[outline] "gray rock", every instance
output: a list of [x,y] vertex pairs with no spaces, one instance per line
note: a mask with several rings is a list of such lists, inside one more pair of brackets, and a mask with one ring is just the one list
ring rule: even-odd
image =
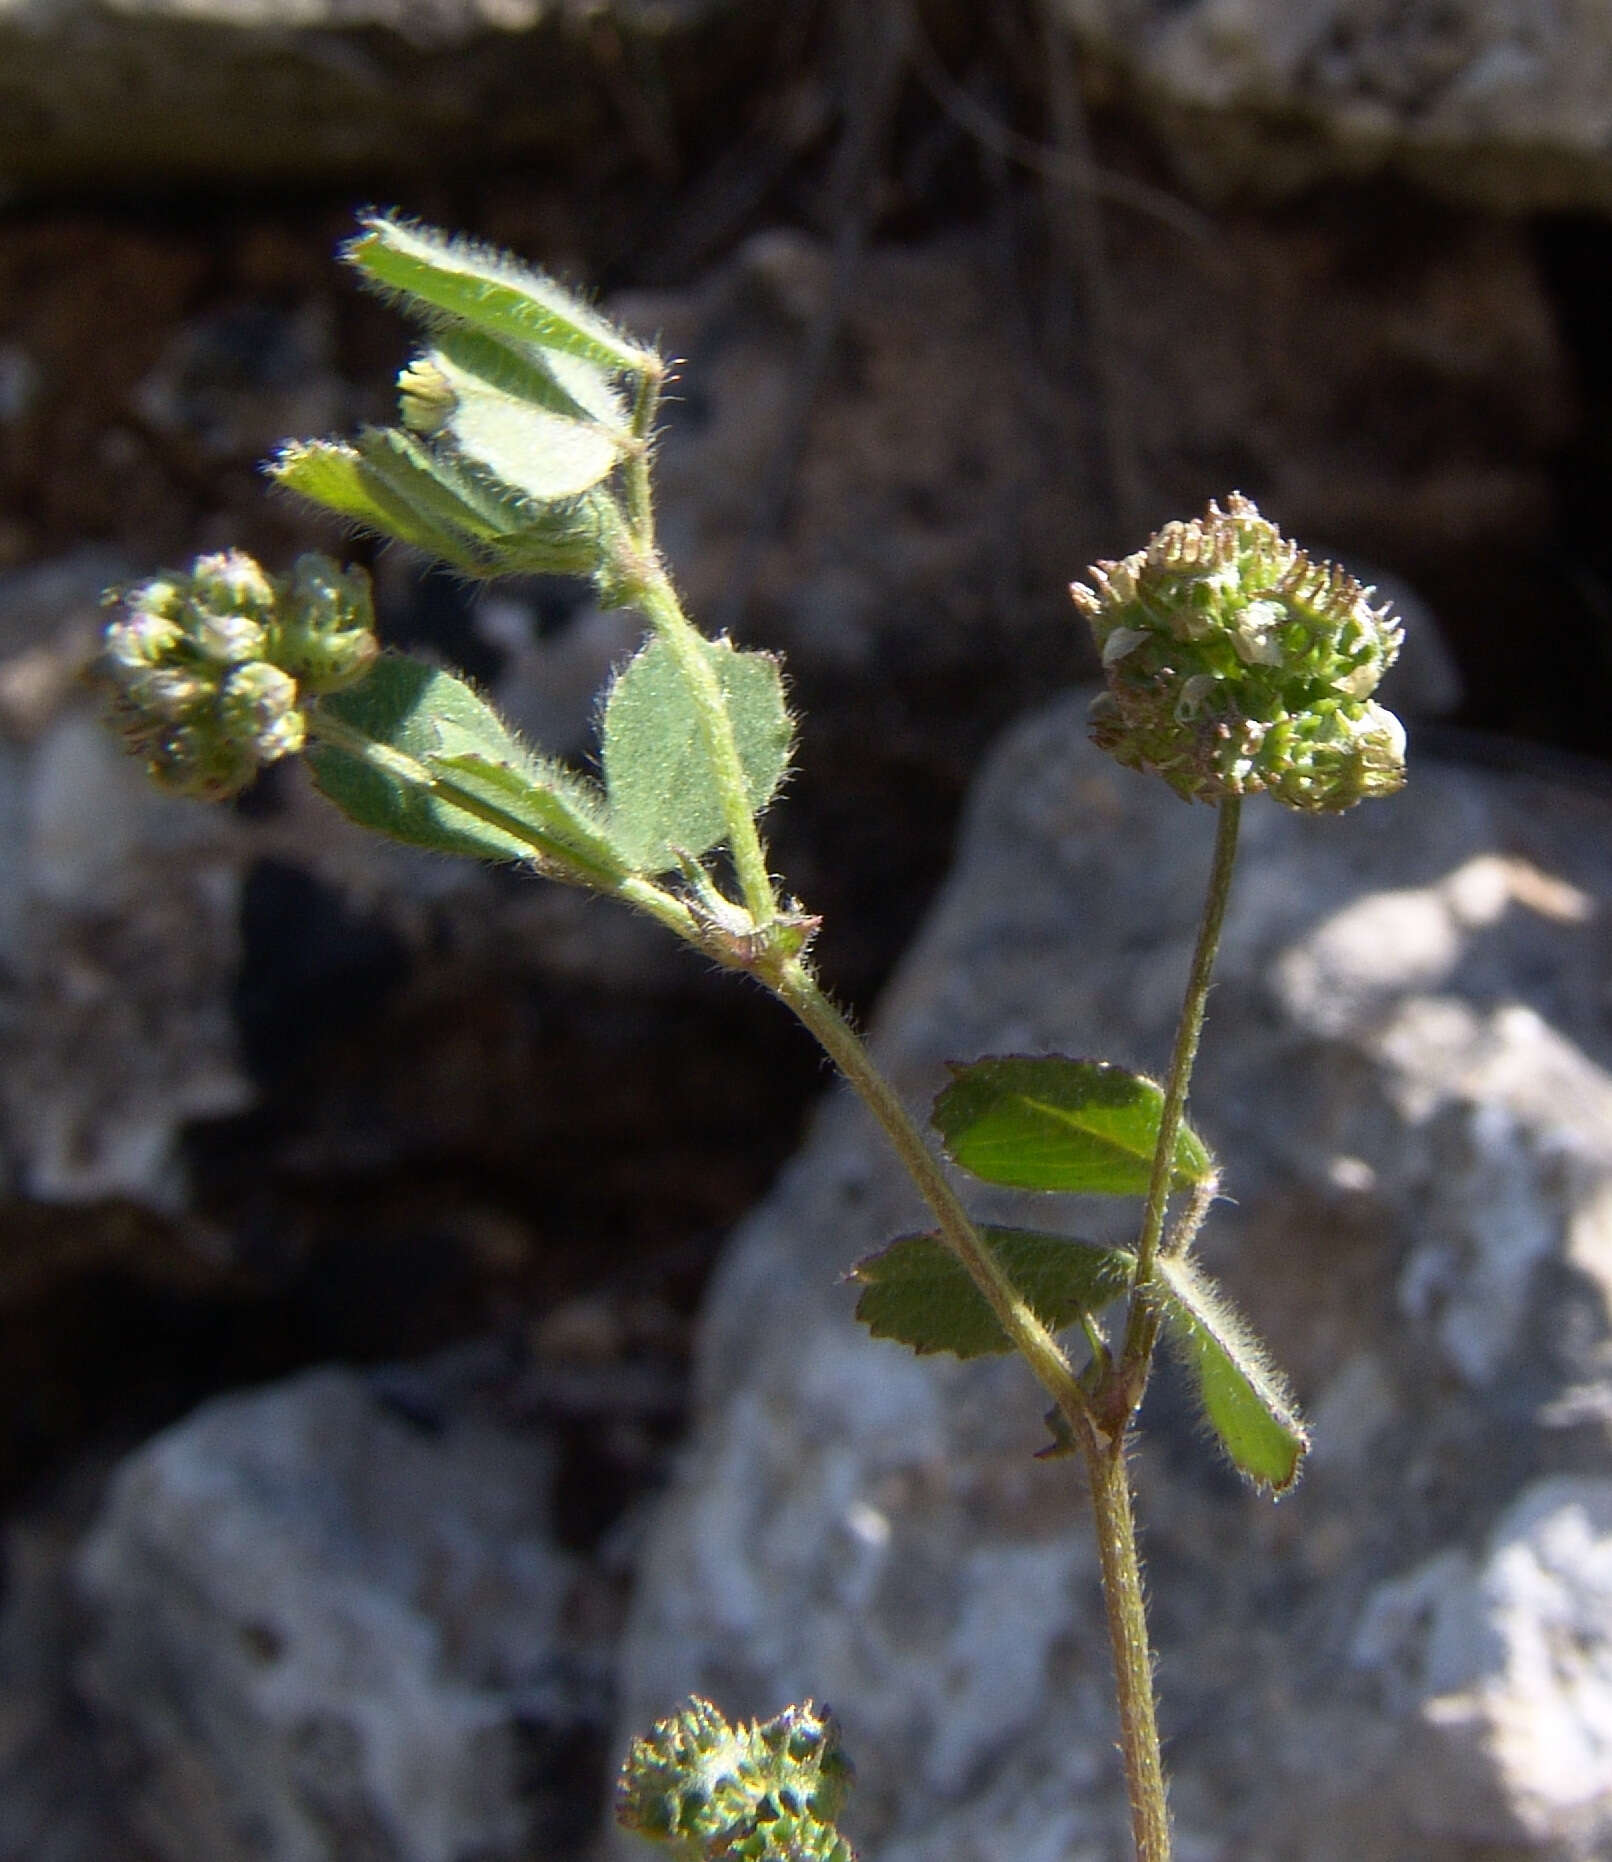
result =
[[[1279,1508],[1248,1493],[1213,1460],[1171,1366],[1154,1382],[1136,1461],[1182,1856],[1250,1862],[1604,1856],[1612,1807],[1605,1600],[1612,1409],[1612,943],[1612,806],[1604,795],[1420,760],[1403,797],[1327,822],[1252,805],[1194,1097],[1194,1120],[1226,1162],[1231,1197],[1211,1218],[1202,1252],[1295,1379],[1319,1436],[1308,1478]],[[649,1546],[624,1668],[624,1734],[698,1689],[732,1713],[769,1712],[805,1694],[834,1703],[861,1774],[851,1828],[882,1862],[1126,1856],[1095,1559],[1072,1465],[1034,1462],[1043,1402],[1015,1363],[923,1362],[858,1334],[841,1270],[922,1215],[859,1108],[842,1097],[827,1108],[800,1158],[733,1242],[704,1319],[699,1429]],[[982,778],[953,877],[881,1009],[877,1048],[907,1101],[924,1105],[951,1058],[1004,1050],[1094,1053],[1157,1070],[1166,1056],[1207,862],[1210,818],[1089,749],[1077,696],[1018,727]],[[978,1207],[1090,1233],[1124,1232],[1115,1207],[988,1194]]]
[[565,1852],[544,1764],[606,1709],[599,1647],[574,1625],[580,1566],[552,1543],[547,1526],[550,1459],[541,1441],[462,1409],[436,1431],[410,1425],[355,1373],[324,1369],[261,1392],[215,1401],[147,1445],[123,1464],[78,1562],[80,1586],[101,1626],[81,1678],[145,1768],[137,1817],[142,1836],[163,1857],[322,1862],[361,1856],[379,1862],[449,1862]]
[[1354,1648],[1356,1662],[1384,1677],[1402,1705],[1415,1704],[1412,1762],[1402,1768],[1409,1825],[1431,1836],[1486,1841],[1508,1826],[1515,1841],[1600,1856],[1612,1837],[1612,1480],[1551,1475],[1528,1486],[1497,1523],[1480,1564],[1464,1550],[1448,1550],[1374,1591],[1361,1618]]
[[1357,177],[1392,168],[1450,197],[1510,213],[1608,208],[1612,199],[1612,19],[1596,0],[1565,0],[1553,5],[1462,0],[1440,6],[1397,6],[1376,0],[1158,0],[1058,0],[1059,10],[1112,81],[1160,129],[1185,179],[1211,198],[1245,190],[1266,197],[1288,197],[1329,176]]
[[545,0],[0,0],[0,183],[58,186],[100,181],[127,187],[132,177],[197,177],[234,182],[441,172],[445,160],[462,167],[611,132],[596,95],[590,33],[617,33],[651,58],[672,57],[677,91],[698,77],[699,60],[676,55],[702,25],[736,9],[735,0],[612,0],[604,7]]
[[184,1197],[175,1145],[186,1120],[241,1109],[247,1098],[228,1010],[241,854],[223,812],[192,809],[158,794],[102,727],[82,679],[103,622],[100,591],[127,567],[104,551],[88,550],[0,577],[0,981],[8,1037],[0,1061],[0,1107],[8,1165],[21,1194],[57,1202],[124,1196],[169,1209]]

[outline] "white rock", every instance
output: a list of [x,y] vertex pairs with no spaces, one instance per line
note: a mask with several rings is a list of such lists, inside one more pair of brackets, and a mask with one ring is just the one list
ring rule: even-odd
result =
[[525,1856],[542,1834],[543,1805],[521,1773],[524,1747],[546,1719],[564,1721],[567,1666],[588,1654],[562,1628],[577,1565],[550,1542],[546,1521],[550,1466],[541,1442],[467,1418],[431,1435],[389,1414],[360,1376],[325,1369],[261,1392],[215,1401],[148,1444],[122,1466],[79,1561],[80,1585],[101,1626],[84,1679],[143,1759],[145,1833],[165,1857],[320,1862],[355,1854],[413,1862]]

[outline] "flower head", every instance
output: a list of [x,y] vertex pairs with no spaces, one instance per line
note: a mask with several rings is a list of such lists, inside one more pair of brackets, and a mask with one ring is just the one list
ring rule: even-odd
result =
[[682,1854],[726,1862],[856,1862],[853,1852],[835,1828],[851,1779],[852,1767],[842,1751],[835,1719],[808,1701],[769,1720],[731,1726],[710,1702],[694,1696],[681,1712],[657,1723],[649,1737],[635,1740],[622,1769],[617,1791],[617,1819],[623,1826],[674,1845]]
[[1403,628],[1354,577],[1335,565],[1315,562],[1264,519],[1253,502],[1236,493],[1195,521],[1169,523],[1132,556],[1091,569],[1093,586],[1073,584],[1073,600],[1091,624],[1108,685],[1091,709],[1093,739],[1129,767],[1155,769],[1185,798],[1210,802],[1266,791],[1290,807],[1336,813],[1363,799],[1394,793],[1404,782],[1405,737],[1398,719],[1370,696],[1398,653]]
[[99,670],[110,695],[111,719],[129,747],[163,786],[206,799],[222,799],[244,788],[262,766],[303,749],[306,733],[303,708],[309,699],[353,682],[377,656],[366,576],[314,555],[300,558],[289,578],[273,578],[245,553],[232,551],[198,558],[189,573],[161,573],[120,594],[120,613],[106,628]]

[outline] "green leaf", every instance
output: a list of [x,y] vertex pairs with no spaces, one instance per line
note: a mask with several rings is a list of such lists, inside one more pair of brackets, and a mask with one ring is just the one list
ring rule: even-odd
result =
[[451,237],[433,228],[407,225],[390,216],[364,216],[364,231],[346,245],[343,256],[381,290],[411,300],[411,310],[463,322],[509,340],[557,352],[609,369],[641,372],[659,369],[659,357],[632,341],[561,285],[504,253]]
[[[1147,1192],[1163,1104],[1163,1092],[1156,1082],[1105,1062],[1053,1056],[991,1057],[953,1069],[954,1079],[936,1100],[931,1119],[953,1160],[979,1178],[995,1184],[1031,1190],[1129,1195]],[[1215,1167],[1202,1141],[1183,1123],[1176,1142],[1172,1188],[1183,1188],[1208,1181]]]
[[595,422],[545,405],[535,397],[541,388],[552,401],[559,392],[548,372],[521,360],[499,345],[471,337],[456,347],[488,367],[485,375],[451,356],[446,346],[433,351],[417,368],[436,371],[446,395],[435,434],[451,439],[460,453],[481,466],[522,498],[539,505],[577,497],[607,477],[622,458],[626,438]]
[[397,487],[354,447],[342,441],[290,442],[267,468],[278,484],[361,526],[410,545],[470,574],[485,573],[474,541]]
[[1158,1259],[1158,1294],[1166,1334],[1182,1356],[1198,1390],[1205,1418],[1232,1463],[1251,1481],[1280,1495],[1295,1483],[1310,1439],[1285,1381],[1239,1315],[1229,1305],[1220,1289],[1185,1258],[1170,1257]]
[[[1009,1352],[1013,1347],[992,1309],[955,1256],[936,1233],[903,1237],[855,1265],[851,1275],[864,1286],[855,1314],[874,1336],[895,1339],[922,1354],[947,1351],[962,1359]],[[1124,1293],[1136,1264],[1129,1252],[1062,1235],[1002,1227],[981,1227],[979,1233],[1020,1295],[1050,1330],[1058,1331]]]
[[417,548],[473,577],[515,573],[591,574],[599,565],[602,549],[601,493],[536,507],[521,503],[511,490],[476,472],[441,445],[429,446],[400,429],[367,429],[355,447],[345,442],[294,443],[285,447],[269,469],[279,484],[364,527]]
[[613,385],[611,373],[583,360],[554,351],[535,351],[524,345],[516,346],[480,331],[455,326],[440,333],[430,361],[469,374],[517,399],[568,419],[590,423],[612,433],[623,446],[630,442],[626,404]]
[[401,429],[370,429],[362,432],[356,445],[362,460],[371,470],[370,484],[379,479],[400,503],[422,512],[443,529],[466,532],[468,537],[483,542],[501,536],[522,520],[518,501],[474,480],[446,457]]
[[590,787],[568,771],[548,761],[531,759],[519,766],[471,751],[451,754],[445,751],[430,756],[429,768],[453,779],[456,786],[492,812],[503,814],[515,831],[546,839],[575,854],[602,879],[619,877],[624,868],[601,823],[601,808]]
[[[720,796],[707,753],[695,698],[669,645],[653,638],[624,669],[611,689],[602,720],[602,759],[609,799],[611,838],[638,870],[649,873],[669,870],[683,858],[696,860],[724,838],[725,824]],[[702,643],[728,706],[752,813],[765,809],[787,771],[793,734],[777,663],[769,655],[737,651],[724,640]]]
[[[387,655],[359,684],[320,700],[315,717],[316,740],[307,757],[319,788],[355,822],[403,841],[444,852],[494,860],[531,859],[534,849],[518,830],[524,825],[590,853],[608,849],[586,788],[577,779],[536,760],[468,686],[451,675],[406,657]],[[511,822],[508,828],[443,798],[433,786],[441,773],[463,781],[466,766],[474,772],[465,790]],[[317,739],[319,720],[329,717],[363,743],[363,749]],[[511,797],[516,783],[526,785],[518,808]]]

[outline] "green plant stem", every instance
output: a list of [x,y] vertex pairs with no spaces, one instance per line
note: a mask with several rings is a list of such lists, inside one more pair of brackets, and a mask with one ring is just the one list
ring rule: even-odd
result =
[[1170,1862],[1169,1829],[1140,1566],[1125,1456],[1098,1426],[1088,1399],[1060,1346],[1012,1286],[980,1238],[934,1154],[858,1035],[820,988],[807,965],[798,958],[786,962],[776,978],[763,978],[817,1039],[872,1112],[939,1223],[941,1233],[1080,1442],[1090,1476],[1095,1529],[1115,1673],[1122,1746],[1137,1862]]
[[777,979],[762,977],[811,1032],[874,1115],[939,1224],[941,1234],[990,1305],[1017,1350],[1075,1428],[1088,1417],[1087,1400],[1066,1354],[1016,1289],[982,1241],[936,1157],[858,1035],[820,987],[806,963],[796,957],[783,964]]
[[1165,1781],[1157,1722],[1151,1654],[1127,1459],[1090,1423],[1078,1432],[1088,1471],[1112,1659],[1136,1862],[1170,1862],[1171,1842]]
[[1211,872],[1165,1088],[1159,1131],[1137,1250],[1136,1291],[1131,1303],[1122,1358],[1118,1371],[1122,1414],[1113,1417],[1116,1455],[1122,1455],[1123,1428],[1143,1394],[1158,1330],[1158,1314],[1148,1294],[1163,1231],[1177,1141],[1181,1127],[1234,870],[1240,823],[1241,798],[1231,797],[1220,802]]
[[653,562],[631,590],[632,596],[673,654],[693,696],[721,805],[729,847],[745,905],[757,929],[770,926],[777,915],[778,905],[760,835],[752,812],[728,706],[707,652],[709,644],[687,618],[663,569]]

